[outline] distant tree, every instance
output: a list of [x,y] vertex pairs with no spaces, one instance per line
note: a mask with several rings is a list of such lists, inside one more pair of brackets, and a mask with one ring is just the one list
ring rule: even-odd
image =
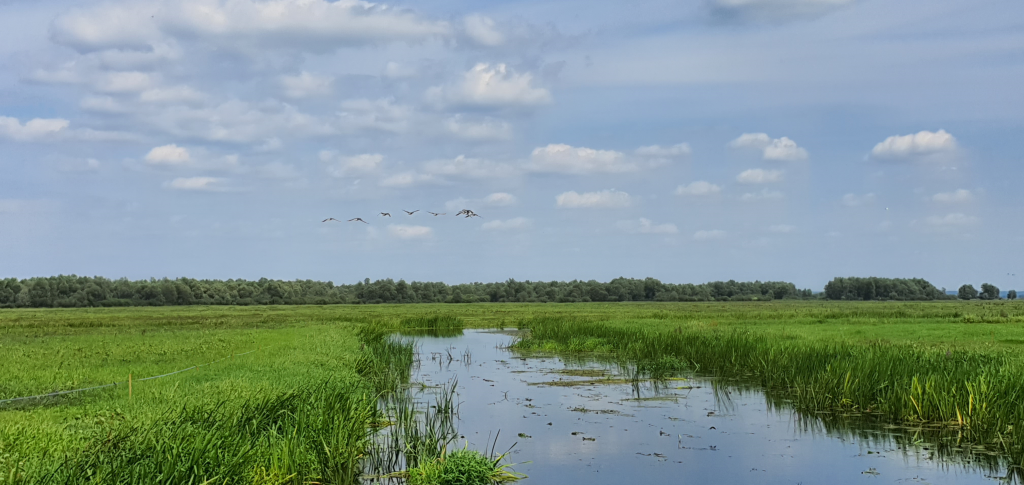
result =
[[996,300],[1000,299],[1000,292],[999,288],[991,284],[987,283],[983,283],[981,286],[980,298],[986,300]]
[[1016,290],[1009,290],[1007,294],[1007,299],[1012,300],[1018,299],[1017,298],[1017,294]]
[[958,298],[962,300],[969,300],[974,299],[978,297],[978,291],[972,286],[974,285],[966,284],[960,287],[958,291]]

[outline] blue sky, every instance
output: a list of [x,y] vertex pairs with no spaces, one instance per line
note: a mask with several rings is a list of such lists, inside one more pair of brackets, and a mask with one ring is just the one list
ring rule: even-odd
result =
[[[670,282],[771,279],[819,290],[833,276],[925,277],[940,287],[989,281],[1004,289],[1019,286],[1020,262],[1024,136],[1024,5],[1018,1],[708,0],[685,2],[506,1],[497,2],[435,1],[390,4],[323,0],[29,1],[0,0],[0,254],[0,275],[22,277],[67,273],[113,277],[300,278],[353,282],[366,277],[449,282],[654,277]],[[363,217],[369,224],[319,221]],[[465,207],[481,218],[454,218]]]

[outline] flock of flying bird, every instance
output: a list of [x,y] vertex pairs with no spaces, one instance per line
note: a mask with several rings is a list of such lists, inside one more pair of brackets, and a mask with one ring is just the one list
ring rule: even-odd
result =
[[[456,214],[456,216],[464,216],[465,218],[482,217],[469,209],[463,209]],[[361,222],[366,224],[370,224],[359,216],[345,221],[348,222]],[[330,217],[321,221],[324,223],[332,221],[337,222],[341,222],[343,221]],[[427,211],[426,212],[436,217],[437,216],[443,216],[448,213],[438,213]],[[407,215],[411,216],[417,212],[419,212],[419,209],[411,211],[403,210]],[[382,217],[391,217],[390,212],[381,212],[378,214]]]

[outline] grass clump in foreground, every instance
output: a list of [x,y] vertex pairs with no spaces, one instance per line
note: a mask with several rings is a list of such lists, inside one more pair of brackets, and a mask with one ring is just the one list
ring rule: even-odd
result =
[[491,459],[476,451],[462,448],[408,470],[407,485],[488,485],[494,483],[502,483],[516,481],[522,479],[523,475],[510,471],[507,464],[500,463],[506,455],[501,455],[495,459]]
[[582,351],[579,342],[588,342],[587,347],[608,351],[631,365],[635,373],[657,377],[685,366],[702,374],[753,381],[763,386],[770,400],[790,402],[797,410],[812,413],[829,412],[848,415],[876,415],[891,423],[948,430],[946,447],[967,455],[976,452],[1005,454],[1014,465],[1012,472],[1020,476],[1024,458],[1024,359],[1018,353],[1006,350],[986,351],[901,343],[858,343],[841,340],[820,340],[776,333],[679,325],[655,330],[636,321],[590,321],[585,319],[548,317],[521,320],[519,327],[530,331],[515,347],[522,350]]

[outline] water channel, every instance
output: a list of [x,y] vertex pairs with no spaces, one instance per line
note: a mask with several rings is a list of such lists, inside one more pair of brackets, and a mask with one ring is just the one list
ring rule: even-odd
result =
[[505,349],[513,337],[495,331],[469,331],[452,338],[416,337],[419,364],[413,373],[413,384],[436,387],[457,378],[459,431],[463,437],[457,445],[479,450],[490,449],[499,430],[496,448],[501,452],[516,443],[509,456],[515,470],[531,477],[525,483],[589,484],[664,483],[794,484],[899,483],[942,484],[999,483],[1007,469],[995,460],[938,459],[935,444],[915,438],[905,430],[865,422],[840,426],[772,404],[756,389],[720,384],[706,378],[692,377],[636,387],[615,376],[616,366],[599,362],[577,362],[550,355],[521,355]]

